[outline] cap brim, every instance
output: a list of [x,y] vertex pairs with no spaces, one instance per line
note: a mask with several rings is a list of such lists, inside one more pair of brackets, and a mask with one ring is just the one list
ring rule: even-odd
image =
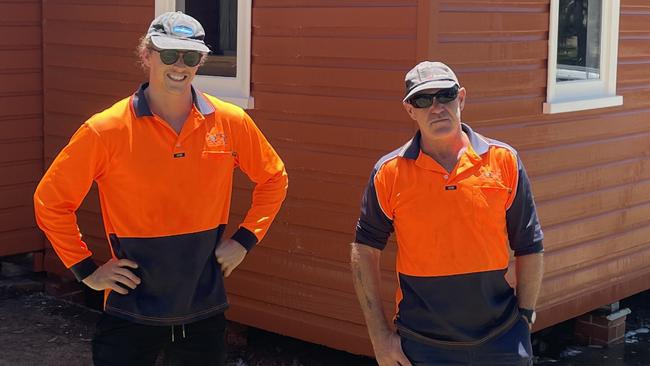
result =
[[150,39],[152,44],[158,49],[164,50],[167,49],[181,50],[196,51],[208,53],[211,51],[202,41],[196,40],[175,38],[173,37],[156,35],[152,35]]
[[435,80],[419,85],[408,92],[408,94],[404,97],[403,102],[405,102],[412,96],[424,90],[431,89],[443,89],[450,88],[458,84],[452,80]]

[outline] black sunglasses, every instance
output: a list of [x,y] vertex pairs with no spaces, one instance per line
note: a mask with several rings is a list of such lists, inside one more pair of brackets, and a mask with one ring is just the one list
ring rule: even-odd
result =
[[195,67],[200,63],[203,56],[200,52],[194,51],[182,51],[170,49],[164,50],[159,50],[152,48],[151,49],[159,53],[161,61],[166,65],[172,65],[176,63],[181,56],[182,56],[183,63],[189,67]]
[[446,104],[451,102],[457,98],[459,93],[459,87],[460,86],[456,85],[450,88],[444,89],[439,91],[434,94],[418,94],[410,98],[409,98],[408,102],[416,108],[427,108],[431,107],[433,103],[434,98],[438,104]]

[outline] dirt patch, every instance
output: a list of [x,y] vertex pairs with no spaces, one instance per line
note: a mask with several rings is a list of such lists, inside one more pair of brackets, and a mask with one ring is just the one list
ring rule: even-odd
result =
[[[0,357],[0,366],[35,365],[39,366],[60,365],[91,365],[91,342],[99,312],[73,302],[49,296],[42,292],[47,279],[11,265],[4,265],[0,262]],[[650,290],[621,301],[621,307],[631,308],[632,312],[627,319],[627,334],[624,342],[607,348],[597,347],[583,347],[572,344],[573,322],[568,321],[532,335],[537,357],[535,364],[542,366],[577,366],[582,365],[599,366],[650,366]],[[350,354],[250,327],[230,324],[228,338],[228,366],[376,366],[374,359]]]
[[[100,312],[79,304],[48,295],[41,291],[46,287],[53,288],[52,284],[45,276],[34,274],[15,264],[0,261],[0,366],[35,365],[41,366],[58,365],[74,366],[79,365],[92,365],[91,342]],[[367,357],[358,356],[253,328],[230,324],[228,331],[228,366],[319,366],[344,365],[367,366],[376,365],[375,361]],[[101,304],[101,296],[95,298],[95,293],[89,290],[92,294],[85,296],[86,304],[92,307]],[[162,355],[156,364],[162,366]]]
[[[74,303],[51,297],[41,292],[0,300],[0,366],[31,365],[45,366],[50,365],[92,365],[91,341],[97,319],[100,313]],[[228,345],[228,366],[308,366],[355,365],[364,366],[377,365],[374,361],[367,357],[357,356],[249,327],[246,332],[246,345]]]
[[99,314],[78,305],[51,298],[40,293],[0,300],[0,365],[91,365],[90,342],[94,329],[94,325]]

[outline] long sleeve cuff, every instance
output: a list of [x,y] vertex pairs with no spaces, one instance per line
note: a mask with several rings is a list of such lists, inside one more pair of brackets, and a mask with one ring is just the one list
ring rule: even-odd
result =
[[92,259],[93,258],[89,257],[70,267],[70,269],[78,281],[80,282],[84,279],[92,274],[98,267]]
[[249,230],[241,226],[233,235],[231,239],[235,240],[245,247],[247,251],[250,251],[253,247],[258,241],[257,237]]
[[542,239],[534,242],[533,245],[524,248],[516,249],[514,252],[515,257],[539,253],[544,251]]

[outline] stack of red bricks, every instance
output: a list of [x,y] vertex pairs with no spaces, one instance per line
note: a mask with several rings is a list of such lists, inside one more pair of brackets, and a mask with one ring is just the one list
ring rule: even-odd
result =
[[574,331],[575,341],[584,345],[595,345],[606,346],[624,341],[626,330],[626,316],[632,312],[626,308],[610,313],[604,312],[600,310],[585,314],[577,318]]

